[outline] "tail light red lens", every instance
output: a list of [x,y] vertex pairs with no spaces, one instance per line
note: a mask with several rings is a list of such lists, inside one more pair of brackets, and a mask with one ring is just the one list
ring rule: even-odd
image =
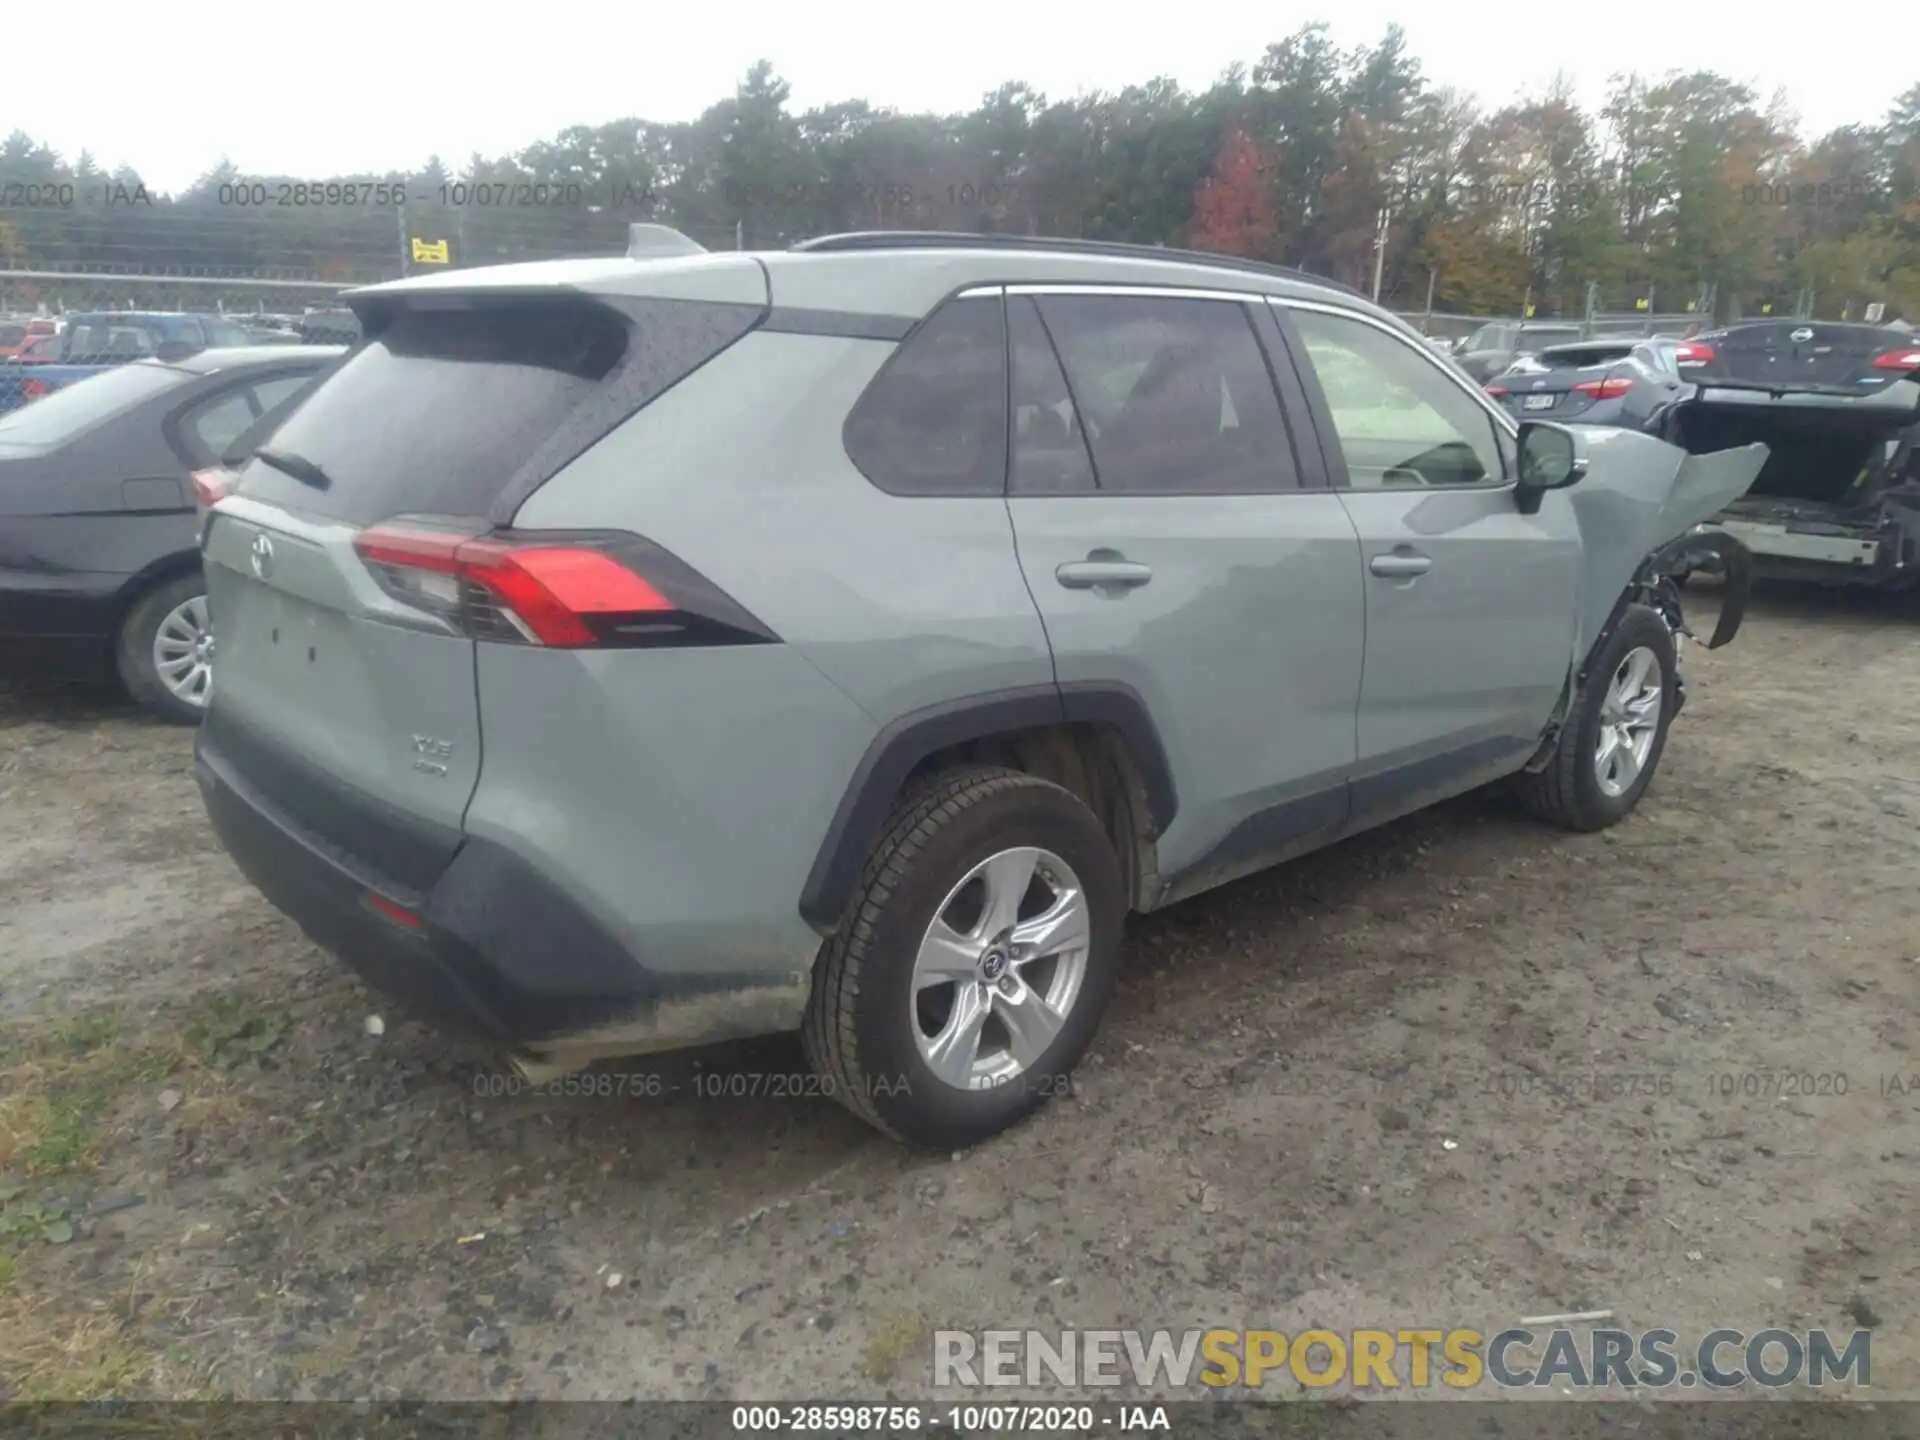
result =
[[1629,392],[1633,385],[1632,379],[1627,377],[1609,377],[1604,379],[1579,382],[1572,387],[1575,392],[1600,400],[1616,398]]
[[1507,396],[1510,392],[1507,387],[1496,385],[1489,385],[1484,387],[1485,393],[1494,398],[1502,398]]
[[622,534],[484,533],[389,521],[362,532],[353,544],[371,576],[397,601],[437,615],[472,639],[555,648],[625,648],[659,645],[766,643],[776,638],[731,598],[665,551],[636,536]]
[[1899,371],[1920,370],[1920,348],[1903,348],[1887,352],[1876,357],[1874,364],[1876,368]]
[[24,401],[31,401],[43,397],[49,393],[50,387],[45,381],[29,379],[24,381],[21,386],[21,393]]
[[209,508],[232,492],[234,476],[219,467],[192,471],[191,480],[197,506]]
[[1674,358],[1676,363],[1680,365],[1702,364],[1712,361],[1717,356],[1714,347],[1708,344],[1690,342],[1676,347]]

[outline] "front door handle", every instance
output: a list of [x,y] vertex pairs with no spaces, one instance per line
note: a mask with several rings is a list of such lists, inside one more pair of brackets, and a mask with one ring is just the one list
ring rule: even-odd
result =
[[1071,589],[1086,589],[1133,588],[1147,584],[1152,577],[1152,570],[1146,565],[1121,559],[1090,559],[1085,561],[1063,563],[1056,568],[1056,579],[1061,586]]
[[1370,572],[1377,576],[1391,578],[1408,578],[1424,574],[1431,568],[1432,562],[1430,557],[1418,554],[1397,552],[1374,555],[1369,563]]

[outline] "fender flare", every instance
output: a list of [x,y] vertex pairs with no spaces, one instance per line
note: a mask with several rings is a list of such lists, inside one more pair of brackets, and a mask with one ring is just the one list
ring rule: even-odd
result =
[[1143,699],[1130,687],[1118,682],[1079,682],[1003,690],[945,702],[909,713],[884,726],[862,755],[822,840],[799,899],[801,917],[823,935],[836,929],[856,891],[862,871],[906,780],[929,756],[953,746],[1043,727],[1077,723],[1111,726],[1129,753],[1145,787],[1152,836],[1163,834],[1177,810],[1177,796],[1165,747]]

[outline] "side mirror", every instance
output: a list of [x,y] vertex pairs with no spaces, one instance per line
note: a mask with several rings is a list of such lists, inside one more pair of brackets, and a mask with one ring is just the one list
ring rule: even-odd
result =
[[1545,491],[1570,487],[1584,477],[1588,464],[1583,440],[1569,427],[1549,422],[1530,421],[1521,423],[1518,440],[1518,476],[1516,498],[1521,514],[1537,513]]

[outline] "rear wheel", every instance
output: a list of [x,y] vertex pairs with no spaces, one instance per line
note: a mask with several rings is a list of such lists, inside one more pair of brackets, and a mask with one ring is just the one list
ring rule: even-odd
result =
[[196,725],[202,717],[211,691],[214,642],[203,578],[198,572],[171,580],[146,593],[133,605],[122,624],[116,649],[116,668],[124,685],[136,701],[172,723]]
[[860,894],[818,964],[802,1035],[808,1056],[838,1099],[866,1121],[911,1144],[951,1150],[997,1134],[1067,1088],[1071,1071],[1090,1043],[1112,986],[1125,905],[1119,862],[1097,819],[1079,799],[1057,785],[1020,772],[981,768],[945,777],[901,801],[866,869]]
[[1616,824],[1635,807],[1657,768],[1676,706],[1677,662],[1673,636],[1656,611],[1637,605],[1627,609],[1617,629],[1597,653],[1547,766],[1539,773],[1518,776],[1518,795],[1523,805],[1537,816],[1573,830],[1594,831]]

